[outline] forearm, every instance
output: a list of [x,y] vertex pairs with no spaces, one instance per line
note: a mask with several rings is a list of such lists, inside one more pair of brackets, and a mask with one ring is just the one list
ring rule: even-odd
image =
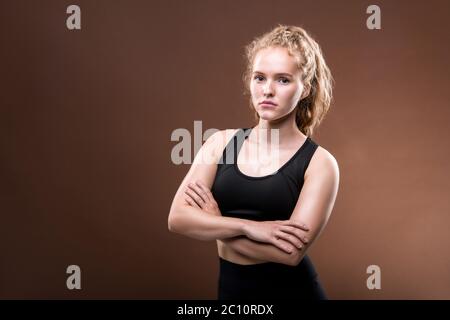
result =
[[301,254],[297,250],[290,254],[285,252],[271,244],[254,241],[243,236],[233,237],[233,238],[221,240],[225,243],[223,244],[230,246],[234,250],[241,254],[251,258],[263,261],[270,262],[274,262],[289,265],[295,265],[296,261],[298,261],[298,254]]
[[211,240],[224,239],[237,236],[244,235],[246,220],[236,218],[219,216],[208,214],[200,209],[188,205],[184,205],[170,213],[168,222],[170,231],[184,235],[195,239],[207,241]]

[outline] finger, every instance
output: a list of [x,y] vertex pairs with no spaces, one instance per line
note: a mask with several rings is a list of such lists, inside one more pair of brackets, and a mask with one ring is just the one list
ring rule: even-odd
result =
[[305,245],[308,244],[308,240],[309,241],[307,237],[303,235],[302,230],[301,232],[298,228],[291,226],[281,226],[279,230],[289,233],[295,236],[302,241]]
[[199,186],[194,183],[189,183],[188,186],[190,188],[200,197],[203,202],[209,202],[209,200],[206,194]]
[[296,227],[305,231],[309,231],[310,230],[308,226],[304,223],[298,222],[299,221],[286,220],[284,224],[284,225],[288,225]]
[[204,204],[204,203],[201,199],[195,192],[190,189],[188,189],[184,192],[194,201],[195,201],[198,206],[202,208]]
[[215,203],[216,202],[214,197],[210,189],[202,182],[198,180],[197,182],[198,184],[206,194],[211,202]]
[[294,247],[289,243],[279,238],[276,238],[273,242],[274,245],[281,250],[285,252],[290,254],[291,253],[294,251]]
[[197,181],[196,182],[196,183],[199,187],[206,195],[210,201],[214,199],[214,198],[208,187],[202,182],[199,180]]
[[298,249],[302,249],[303,248],[303,244],[301,240],[295,236],[291,234],[281,231],[276,233],[276,236],[288,242]]
[[199,207],[197,203],[194,200],[190,194],[189,196],[189,193],[185,191],[185,193],[184,191],[186,197],[185,199],[186,203],[187,203],[192,206],[195,207]]
[[185,199],[187,203],[191,206],[195,207],[200,208],[197,203],[190,198],[190,196],[189,196]]

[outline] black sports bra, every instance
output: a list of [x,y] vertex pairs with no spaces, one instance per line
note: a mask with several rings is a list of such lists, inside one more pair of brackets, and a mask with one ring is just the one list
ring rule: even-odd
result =
[[294,209],[304,182],[304,175],[311,159],[318,145],[309,137],[289,160],[278,170],[274,174],[258,177],[248,176],[241,172],[237,165],[237,157],[244,141],[250,133],[253,128],[244,128],[237,131],[225,148],[219,163],[211,191],[218,204],[223,216],[240,218],[260,221],[277,220],[285,220],[289,219]]

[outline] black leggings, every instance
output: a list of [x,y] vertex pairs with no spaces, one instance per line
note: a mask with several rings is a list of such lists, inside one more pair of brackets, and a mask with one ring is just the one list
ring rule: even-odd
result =
[[319,300],[327,300],[326,294],[319,281],[318,276],[312,263],[309,257],[306,254],[299,265],[294,267],[277,263],[269,262],[257,264],[245,265],[237,264],[223,259],[219,257],[220,265],[218,287],[218,300],[243,299],[247,300],[266,299],[277,300],[296,299]]

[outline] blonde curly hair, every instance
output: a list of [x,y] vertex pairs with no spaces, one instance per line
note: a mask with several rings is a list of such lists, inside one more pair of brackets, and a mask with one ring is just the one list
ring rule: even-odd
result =
[[250,96],[250,109],[254,111],[255,120],[258,122],[259,116],[252,103],[250,91],[250,84],[254,59],[256,55],[260,50],[272,47],[282,47],[287,49],[290,55],[296,58],[298,67],[302,72],[302,80],[306,90],[309,90],[309,94],[298,102],[296,109],[296,123],[301,132],[308,136],[312,136],[314,130],[323,120],[330,107],[332,96],[333,78],[318,44],[303,28],[296,26],[288,26],[280,24],[272,30],[255,39],[245,47],[246,69],[243,75],[243,79],[245,88],[245,94]]

